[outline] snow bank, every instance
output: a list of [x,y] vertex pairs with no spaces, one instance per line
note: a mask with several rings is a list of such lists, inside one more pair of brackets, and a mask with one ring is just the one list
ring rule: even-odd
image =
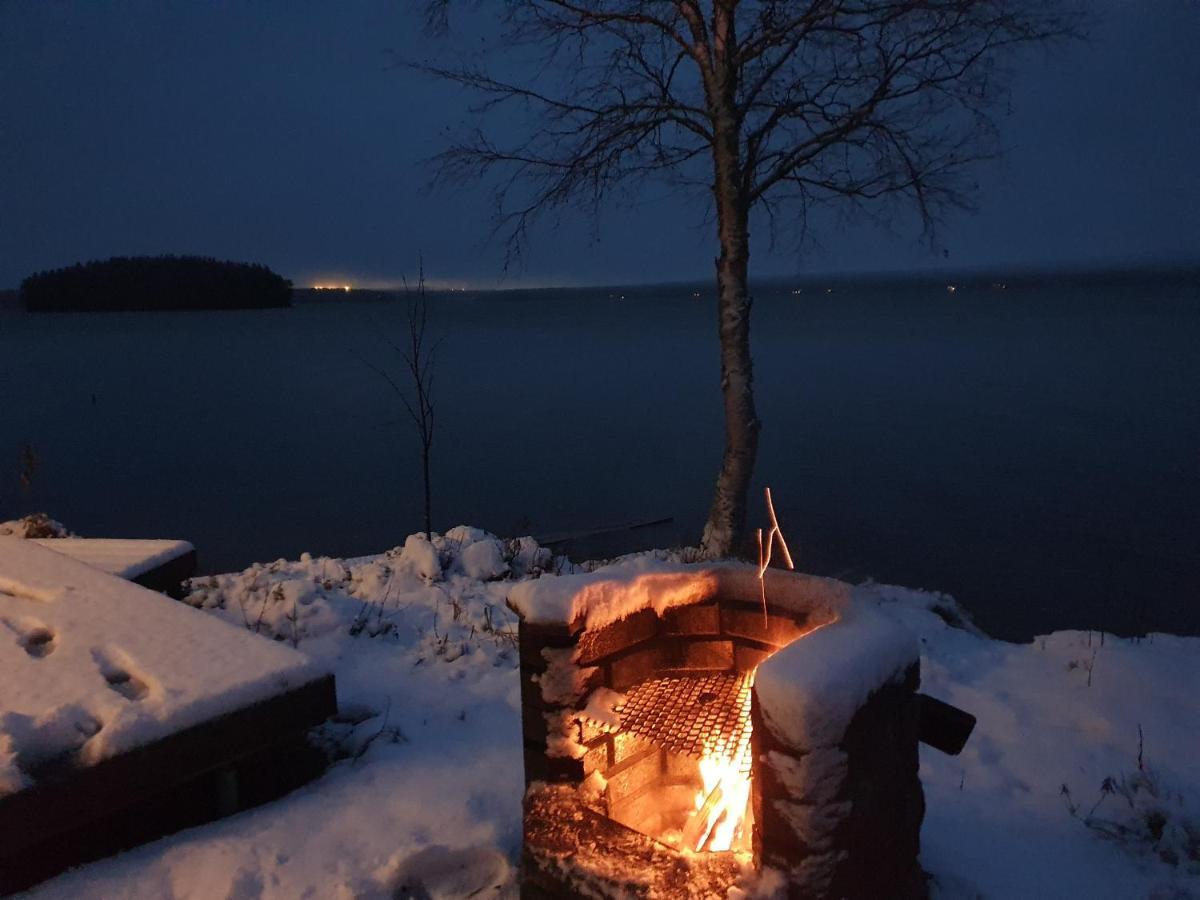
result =
[[[1200,681],[1200,638],[1155,634],[1125,639],[1094,631],[1063,631],[1018,644],[992,640],[962,620],[962,610],[947,596],[884,585],[867,585],[856,590],[874,594],[880,612],[902,623],[920,638],[923,691],[973,713],[979,719],[971,739],[958,758],[921,746],[921,773],[927,805],[922,835],[922,863],[931,873],[934,898],[993,897],[1187,898],[1200,896],[1200,742],[1200,696],[1191,687]],[[1147,833],[1147,822],[1110,786],[1145,774],[1156,784],[1155,811],[1163,816],[1159,841]],[[1174,828],[1191,830],[1193,854],[1173,864],[1162,859]],[[1106,835],[1103,822],[1114,818],[1121,827]]]
[[154,593],[30,541],[0,537],[0,741],[0,779],[11,789],[24,783],[42,765],[75,751],[83,763],[91,763],[311,681],[326,671],[289,648],[261,640]]
[[502,601],[512,583],[496,579],[516,577],[517,572],[535,576],[552,563],[550,553],[527,537],[506,541],[482,530],[460,526],[427,539],[423,533],[409,534],[403,545],[378,556],[345,560],[301,554],[299,561],[278,560],[267,564],[256,563],[240,573],[194,578],[187,583],[184,602],[201,609],[214,610],[228,620],[248,629],[296,645],[346,628],[354,636],[364,631],[370,636],[394,632],[402,623],[425,628],[432,656],[455,656],[477,634],[508,633],[515,620]]

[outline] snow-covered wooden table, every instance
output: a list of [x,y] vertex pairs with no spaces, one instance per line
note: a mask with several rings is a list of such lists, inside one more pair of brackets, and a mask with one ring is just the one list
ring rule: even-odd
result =
[[0,894],[70,865],[173,828],[214,817],[239,807],[237,774],[331,715],[336,709],[333,676],[290,647],[266,640],[36,542],[0,537]]
[[37,544],[67,555],[92,567],[151,589],[179,597],[181,583],[195,573],[196,555],[193,545],[185,541],[62,537],[33,539]]

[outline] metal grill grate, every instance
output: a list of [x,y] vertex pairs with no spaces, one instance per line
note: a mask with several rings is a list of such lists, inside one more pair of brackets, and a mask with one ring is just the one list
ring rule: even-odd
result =
[[753,672],[659,678],[645,681],[628,690],[624,705],[616,707],[621,722],[620,730],[633,733],[652,741],[667,750],[697,758],[715,757],[734,763],[749,772],[750,700]]

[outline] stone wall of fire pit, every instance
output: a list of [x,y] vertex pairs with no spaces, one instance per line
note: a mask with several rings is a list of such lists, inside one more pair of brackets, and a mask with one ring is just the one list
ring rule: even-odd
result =
[[[522,717],[527,791],[523,880],[525,896],[636,895],[670,897],[709,896],[734,884],[747,861],[794,897],[897,897],[921,895],[923,884],[917,858],[923,799],[918,774],[918,651],[912,638],[841,582],[772,570],[760,584],[756,568],[736,565],[688,566],[641,561],[587,575],[546,578],[516,586],[508,603],[521,615],[520,636]],[[671,717],[672,685],[704,687],[710,697],[748,673],[753,680],[749,700],[752,839],[738,852],[684,853],[622,824],[647,818],[646,798],[684,780],[686,760],[644,728],[635,734],[620,720],[623,704],[652,682],[663,717]]]

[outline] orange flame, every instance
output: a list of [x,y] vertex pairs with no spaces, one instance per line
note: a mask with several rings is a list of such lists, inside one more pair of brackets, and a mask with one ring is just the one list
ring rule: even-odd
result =
[[[685,825],[682,838],[684,846],[694,851],[750,850],[750,728],[745,728],[736,746],[708,748],[699,764],[702,786],[694,798],[695,809]],[[748,674],[742,696],[740,713],[748,722],[750,714],[750,690],[754,675],[753,671]]]

